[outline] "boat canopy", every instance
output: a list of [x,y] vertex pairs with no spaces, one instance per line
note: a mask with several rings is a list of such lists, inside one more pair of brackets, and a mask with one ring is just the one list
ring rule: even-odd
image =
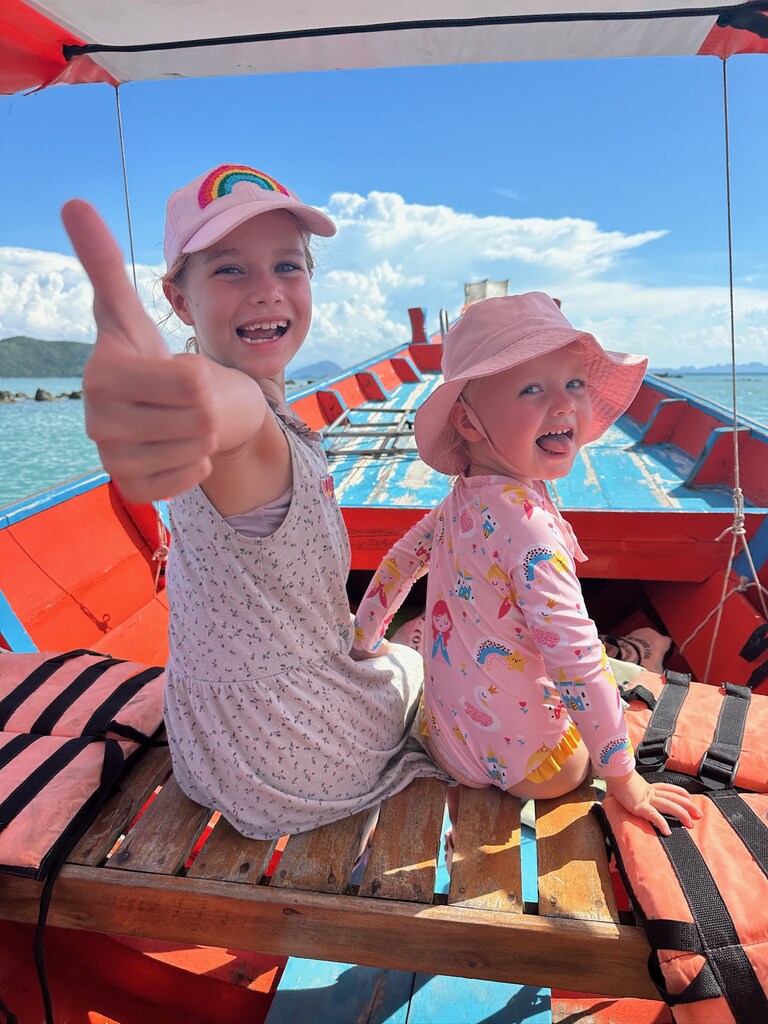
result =
[[710,4],[685,0],[665,4],[648,0],[390,0],[385,5],[379,0],[283,0],[277,6],[251,0],[228,0],[224,5],[191,0],[133,0],[122,4],[93,0],[4,0],[0,14],[0,93],[9,94],[59,83],[107,82],[114,85],[141,80],[384,67],[611,57],[713,55],[724,59],[737,53],[768,52],[768,2],[729,0]]

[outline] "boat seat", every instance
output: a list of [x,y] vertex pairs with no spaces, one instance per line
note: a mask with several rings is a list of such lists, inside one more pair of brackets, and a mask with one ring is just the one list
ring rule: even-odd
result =
[[[448,894],[435,894],[438,851],[442,836],[446,784],[421,778],[383,804],[360,885],[349,883],[367,815],[363,813],[287,840],[277,861],[277,841],[245,840],[223,819],[184,797],[171,774],[167,748],[146,750],[67,859],[54,888],[47,922],[56,926],[400,970],[638,998],[658,998],[645,967],[650,948],[641,928],[624,922],[616,903],[602,836],[590,808],[597,794],[590,784],[558,800],[540,802],[536,808],[538,902],[526,902],[522,890],[520,801],[492,789],[463,789]],[[9,920],[31,922],[37,918],[41,884],[25,878],[0,875],[0,914]]]

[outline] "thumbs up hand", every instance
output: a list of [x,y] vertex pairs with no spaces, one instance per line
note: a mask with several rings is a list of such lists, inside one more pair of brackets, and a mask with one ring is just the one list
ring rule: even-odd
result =
[[210,456],[217,450],[215,409],[210,395],[208,359],[193,355],[172,356],[126,276],[121,251],[97,211],[82,200],[72,200],[62,208],[62,219],[76,253],[93,285],[97,339],[83,378],[87,434],[96,442],[105,470],[116,479],[129,501],[149,501],[177,494],[204,480],[211,472]]

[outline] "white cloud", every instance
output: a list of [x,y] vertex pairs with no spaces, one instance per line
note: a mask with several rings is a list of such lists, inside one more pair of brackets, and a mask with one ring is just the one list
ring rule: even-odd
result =
[[[327,358],[348,366],[405,342],[409,336],[408,307],[427,307],[429,329],[435,331],[441,306],[455,317],[463,302],[464,281],[509,278],[511,291],[541,289],[559,297],[571,321],[593,331],[605,346],[647,353],[653,365],[704,365],[730,361],[730,336],[727,286],[696,287],[643,283],[637,264],[627,265],[627,255],[663,237],[665,231],[654,227],[636,234],[601,230],[597,223],[576,218],[481,217],[442,206],[414,205],[395,193],[372,192],[367,196],[341,192],[330,197],[327,209],[340,228],[336,238],[315,243],[318,264],[313,283],[315,303],[313,326],[295,366]],[[91,292],[81,268],[73,257],[22,249],[0,248],[0,337],[20,334],[53,339],[92,340]],[[737,360],[768,362],[768,291],[744,285],[736,289]],[[160,267],[137,267],[140,295],[156,320],[166,311],[158,283]],[[189,331],[177,323],[168,343],[179,351]]]

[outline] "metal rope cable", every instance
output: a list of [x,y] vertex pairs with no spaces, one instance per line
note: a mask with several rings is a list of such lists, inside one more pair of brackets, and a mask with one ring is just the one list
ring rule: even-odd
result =
[[[732,427],[734,475],[733,497],[734,517],[732,525],[716,539],[720,540],[730,532],[732,539],[728,562],[724,575],[723,586],[719,603],[699,625],[680,647],[681,652],[711,618],[716,613],[704,677],[704,681],[709,681],[709,674],[720,627],[724,603],[734,592],[745,592],[749,585],[756,586],[764,616],[768,620],[768,610],[765,599],[765,589],[760,583],[746,539],[746,531],[744,523],[744,500],[740,482],[740,469],[737,400],[737,385],[733,253],[732,200],[731,189],[729,115],[727,70],[727,59],[722,59],[724,124],[724,140],[729,286],[729,306],[733,423]],[[753,585],[743,578],[738,586],[728,592],[728,583],[740,538],[753,578]]]
[[[127,163],[121,111],[119,89],[119,84],[115,89],[116,111],[118,134],[119,138],[128,232],[132,274],[134,288],[138,295],[138,290],[130,202],[127,172]],[[166,531],[158,502],[153,502],[158,533],[158,545],[151,558],[157,563],[154,578],[154,593],[156,594],[159,588],[160,578],[169,554]]]

